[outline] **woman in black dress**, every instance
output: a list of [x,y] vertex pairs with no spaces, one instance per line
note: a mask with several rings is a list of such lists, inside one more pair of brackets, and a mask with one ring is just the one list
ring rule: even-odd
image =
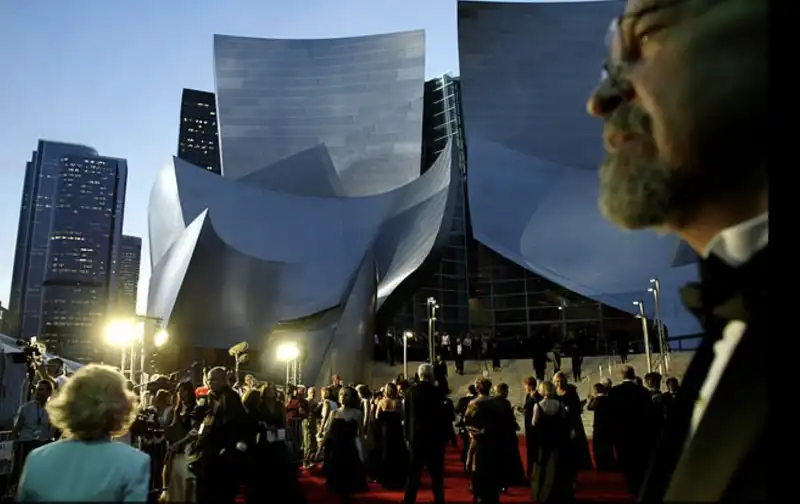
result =
[[380,457],[377,474],[378,480],[384,488],[396,490],[404,488],[406,482],[408,461],[408,453],[404,437],[403,422],[404,413],[403,404],[399,398],[398,387],[391,383],[385,386],[385,397],[377,404],[374,427],[380,431]]
[[539,384],[538,391],[543,398],[534,404],[532,421],[533,433],[533,461],[531,475],[531,499],[538,503],[553,503],[570,502],[574,496],[575,475],[571,441],[573,435],[572,422],[562,402],[558,398],[556,389],[552,382],[542,380]]
[[556,388],[558,398],[565,407],[575,433],[572,443],[576,470],[592,470],[593,466],[589,449],[588,442],[581,415],[582,415],[583,406],[574,385],[569,384],[565,373],[561,372],[557,372],[554,376],[553,382]]
[[363,431],[363,414],[360,408],[360,400],[356,391],[351,387],[344,387],[340,392],[339,396],[341,408],[333,412],[322,441],[325,457],[323,466],[326,479],[326,485],[331,492],[339,496],[342,502],[348,502],[352,494],[367,491],[367,481],[364,463],[365,456],[362,437]]

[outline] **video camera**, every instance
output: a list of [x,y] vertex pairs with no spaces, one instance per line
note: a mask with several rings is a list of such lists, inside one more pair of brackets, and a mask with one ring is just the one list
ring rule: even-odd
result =
[[16,341],[16,345],[21,349],[25,360],[31,364],[38,364],[43,362],[46,352],[46,348],[44,344],[36,341],[36,337],[32,337],[30,340],[20,339]]

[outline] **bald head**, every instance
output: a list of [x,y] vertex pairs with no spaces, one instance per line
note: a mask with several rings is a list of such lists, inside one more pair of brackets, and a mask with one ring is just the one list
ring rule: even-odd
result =
[[217,392],[228,386],[227,374],[227,370],[223,367],[213,367],[208,373],[208,385],[210,390]]

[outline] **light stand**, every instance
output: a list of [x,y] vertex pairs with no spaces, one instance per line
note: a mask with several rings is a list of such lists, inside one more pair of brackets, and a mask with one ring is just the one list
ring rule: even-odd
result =
[[428,329],[429,361],[432,365],[435,357],[434,352],[434,327],[436,319],[436,311],[438,307],[437,301],[432,297],[427,298],[427,305],[429,310]]
[[414,336],[411,331],[406,330],[403,334],[403,361],[404,379],[408,380],[408,339]]
[[644,343],[648,373],[652,372],[652,366],[650,346],[647,316],[645,314],[643,301],[634,301],[633,304],[639,307],[639,317],[642,321],[643,334],[644,338]]
[[669,352],[668,350],[666,332],[664,326],[660,302],[661,296],[660,281],[656,278],[654,278],[649,281],[654,286],[647,290],[653,294],[655,305],[655,311],[657,319],[657,327],[659,338],[662,360],[664,364],[665,370],[668,374],[671,365]]

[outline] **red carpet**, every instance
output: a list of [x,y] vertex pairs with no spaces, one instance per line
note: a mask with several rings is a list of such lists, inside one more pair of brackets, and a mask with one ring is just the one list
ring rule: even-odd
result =
[[[622,475],[617,473],[599,473],[592,470],[580,473],[576,497],[579,502],[629,502],[633,500],[626,491]],[[473,496],[468,490],[469,480],[464,474],[460,460],[460,451],[449,446],[446,456],[445,483],[445,496],[447,504],[472,504]],[[305,494],[310,504],[335,504],[339,502],[338,498],[328,493],[324,486],[324,478],[320,475],[313,475],[306,471],[301,471],[300,478]],[[404,499],[402,492],[385,490],[376,484],[371,484],[369,492],[354,496],[352,503],[359,504],[399,503]],[[501,503],[531,503],[528,488],[510,488],[509,493],[501,495]],[[432,503],[429,478],[424,474],[422,486],[417,498],[418,503]],[[520,438],[523,461],[525,457],[524,438]]]

